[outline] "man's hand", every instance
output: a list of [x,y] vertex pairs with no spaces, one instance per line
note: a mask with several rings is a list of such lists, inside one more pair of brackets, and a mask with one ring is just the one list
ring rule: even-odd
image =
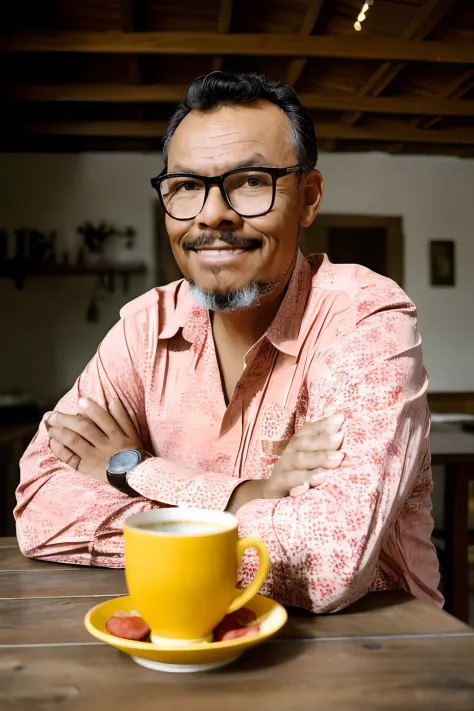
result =
[[144,448],[141,440],[130,417],[118,399],[111,402],[108,411],[87,398],[81,398],[78,405],[85,414],[72,415],[61,413],[57,411],[46,413],[44,419],[50,439],[50,448],[58,459],[80,472],[105,481],[108,461],[111,456],[122,450]]
[[344,421],[344,416],[337,415],[328,419],[313,423],[307,423],[295,433],[281,457],[275,464],[270,478],[264,482],[264,498],[273,499],[283,498],[288,495],[294,496],[305,492],[311,487],[321,483],[327,470],[335,469],[343,462],[344,454],[340,449],[343,439],[341,428]]
[[327,470],[335,469],[343,462],[344,454],[340,449],[344,436],[341,430],[345,416],[336,415],[328,419],[306,424],[295,433],[282,455],[275,465],[269,479],[244,482],[234,490],[226,510],[234,514],[243,505],[254,499],[281,499],[287,496],[297,496],[322,482],[327,474]]

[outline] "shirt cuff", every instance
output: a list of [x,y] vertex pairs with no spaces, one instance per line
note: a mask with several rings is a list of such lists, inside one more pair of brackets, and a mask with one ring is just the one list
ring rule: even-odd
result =
[[150,500],[174,506],[185,506],[220,511],[224,511],[235,488],[249,479],[229,476],[218,472],[199,472],[178,462],[167,460],[160,457],[154,457],[146,460],[132,469],[127,476],[128,483],[140,495]]

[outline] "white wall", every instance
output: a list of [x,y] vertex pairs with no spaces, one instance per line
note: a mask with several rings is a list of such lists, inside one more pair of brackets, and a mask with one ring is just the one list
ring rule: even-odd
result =
[[86,323],[85,314],[97,281],[94,277],[45,278],[27,279],[23,291],[17,291],[10,280],[0,279],[0,391],[11,388],[25,389],[44,402],[55,401],[72,383],[94,352],[102,337],[117,320],[120,306],[153,286],[154,244],[153,191],[148,180],[162,171],[161,155],[121,154],[35,155],[19,154],[0,154],[0,227],[11,231],[15,228],[26,227],[48,230],[56,229],[63,248],[75,255],[81,239],[75,235],[75,228],[85,220],[114,222],[118,227],[132,225],[137,231],[136,259],[145,261],[150,268],[146,277],[131,277],[129,294],[123,294],[119,281],[115,293],[101,307],[101,320],[96,324]]
[[[42,400],[55,399],[66,390],[93,353],[100,339],[115,321],[121,304],[153,286],[154,241],[153,195],[148,179],[160,172],[162,165],[161,156],[137,154],[17,155],[0,154],[0,228],[33,227],[42,230],[57,229],[65,247],[74,251],[76,226],[85,220],[109,220],[120,226],[132,224],[138,231],[137,257],[146,261],[151,270],[146,278],[132,278],[129,296],[118,292],[102,307],[102,318],[98,324],[85,323],[85,314],[95,282],[92,278],[48,279],[28,279],[24,291],[18,291],[5,279],[0,280],[0,391],[13,387],[26,389]],[[323,211],[329,213],[352,213],[403,216],[405,238],[405,288],[417,305],[432,390],[474,390],[474,284],[471,274],[474,268],[474,162],[448,158],[394,157],[376,154],[322,154],[320,164],[326,183]],[[429,239],[455,239],[457,249],[457,288],[430,288],[428,269],[428,243]]]

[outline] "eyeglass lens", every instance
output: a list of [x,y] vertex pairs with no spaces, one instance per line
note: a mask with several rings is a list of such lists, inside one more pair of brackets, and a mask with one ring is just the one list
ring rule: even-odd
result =
[[[273,183],[272,176],[267,173],[253,170],[233,173],[225,177],[223,182],[224,190],[233,209],[240,214],[248,216],[258,215],[269,210],[271,206],[273,195]],[[161,195],[167,212],[173,217],[180,219],[192,219],[203,209],[206,193],[205,183],[199,179],[185,176],[177,176],[165,179],[160,185]]]

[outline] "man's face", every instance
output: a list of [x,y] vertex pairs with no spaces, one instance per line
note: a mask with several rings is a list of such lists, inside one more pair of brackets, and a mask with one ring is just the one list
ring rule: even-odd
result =
[[[260,217],[242,218],[225,203],[218,186],[211,186],[204,208],[193,220],[179,221],[166,215],[166,225],[174,255],[183,274],[203,291],[212,294],[226,295],[255,283],[269,284],[280,277],[290,264],[295,253],[299,225],[310,225],[317,211],[322,189],[321,179],[318,171],[312,171],[299,182],[295,175],[284,176],[277,181],[274,206],[270,212]],[[296,150],[291,140],[289,120],[279,107],[263,100],[248,104],[224,107],[208,112],[193,111],[181,122],[171,141],[168,156],[168,172],[187,172],[205,176],[219,175],[235,168],[249,166],[288,167],[298,164]],[[244,245],[244,249],[236,249],[223,240],[231,235]],[[192,249],[193,244],[206,235],[206,249]]]

